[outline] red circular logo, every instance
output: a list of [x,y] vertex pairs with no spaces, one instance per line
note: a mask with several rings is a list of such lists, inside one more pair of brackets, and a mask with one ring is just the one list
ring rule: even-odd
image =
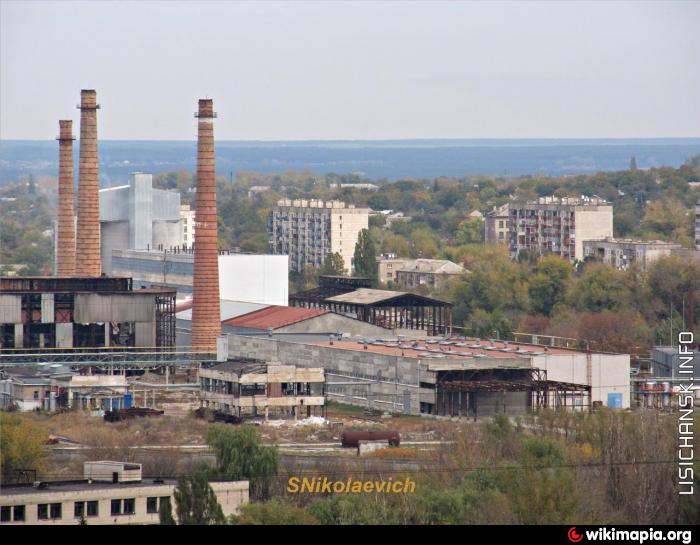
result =
[[583,535],[578,533],[577,532],[575,527],[571,527],[568,532],[567,534],[568,538],[571,542],[577,543],[581,541],[583,539]]

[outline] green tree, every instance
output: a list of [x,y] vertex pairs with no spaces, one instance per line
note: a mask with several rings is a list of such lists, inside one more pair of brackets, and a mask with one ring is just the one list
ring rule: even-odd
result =
[[45,459],[48,454],[45,446],[48,440],[48,434],[43,427],[22,416],[4,413],[0,413],[0,456],[2,472],[1,483],[14,482],[16,470],[25,469],[41,470]]
[[239,515],[235,515],[231,517],[231,523],[238,525],[313,525],[318,524],[318,520],[304,509],[285,499],[275,498],[265,502],[254,502],[241,506]]
[[544,256],[539,260],[535,274],[529,284],[529,293],[534,311],[541,314],[550,315],[555,305],[564,300],[566,289],[572,272],[572,268],[569,262],[562,258],[554,255]]
[[216,525],[225,524],[226,520],[215,493],[210,485],[206,470],[200,469],[191,474],[180,478],[174,491],[174,495],[176,506],[177,520],[179,525]]
[[222,425],[214,425],[209,428],[207,435],[207,442],[214,451],[216,458],[216,472],[219,478],[230,480],[248,480],[250,484],[250,496],[254,499],[267,499],[270,494],[271,485],[278,469],[278,452],[276,446],[263,446],[261,435],[257,428],[251,425],[244,425],[237,427],[233,427]]
[[360,277],[367,277],[371,279],[373,283],[376,283],[378,276],[378,265],[376,259],[376,251],[374,243],[370,235],[369,230],[364,229],[359,232],[357,244],[355,245],[354,258],[354,275]]
[[325,257],[323,265],[320,270],[320,274],[325,275],[345,275],[345,266],[344,261],[342,257],[339,253],[335,252],[336,253],[328,253]]
[[172,506],[169,497],[167,500],[161,499],[160,503],[159,514],[159,525],[176,525],[172,512]]
[[577,310],[587,312],[598,312],[606,309],[614,311],[627,308],[631,305],[631,291],[627,284],[627,274],[604,264],[588,264],[581,275],[574,283],[568,297],[569,301]]
[[484,241],[484,221],[479,218],[470,218],[463,221],[459,224],[456,235],[457,242],[461,244],[467,244],[480,243]]

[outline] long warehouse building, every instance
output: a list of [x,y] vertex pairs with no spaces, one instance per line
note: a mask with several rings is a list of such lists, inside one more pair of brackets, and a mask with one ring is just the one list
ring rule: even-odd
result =
[[229,359],[244,357],[285,365],[324,367],[327,374],[326,391],[330,399],[361,406],[412,414],[429,414],[449,416],[484,416],[500,412],[519,414],[541,407],[566,407],[577,409],[598,405],[627,409],[630,405],[630,357],[626,354],[596,353],[537,345],[461,338],[422,340],[400,338],[389,340],[336,340],[309,335],[305,338],[277,335],[258,337],[229,334],[227,339]]

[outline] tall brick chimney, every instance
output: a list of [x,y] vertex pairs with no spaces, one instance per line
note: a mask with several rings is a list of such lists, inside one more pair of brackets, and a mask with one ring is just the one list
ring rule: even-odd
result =
[[78,107],[81,111],[79,153],[78,219],[76,253],[76,276],[92,277],[101,275],[100,246],[99,199],[99,175],[97,141],[97,110],[99,106],[96,101],[96,92],[92,90],[81,90],[81,103]]
[[221,332],[218,263],[218,244],[214,140],[213,131],[213,120],[216,116],[211,99],[199,99],[199,111],[195,115],[198,119],[197,178],[196,198],[193,294],[192,323],[192,347],[215,351],[217,337]]
[[58,216],[56,242],[56,276],[74,276],[76,268],[76,240],[74,212],[74,178],[73,149],[72,120],[59,120],[60,133],[57,139],[59,143],[59,170],[58,193]]

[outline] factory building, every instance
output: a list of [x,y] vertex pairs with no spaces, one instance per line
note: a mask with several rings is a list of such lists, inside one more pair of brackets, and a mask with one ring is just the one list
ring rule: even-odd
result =
[[180,210],[180,193],[152,188],[152,175],[143,173],[131,173],[128,184],[99,190],[100,209],[101,255],[103,273],[120,275],[113,270],[112,261],[113,251],[133,249],[139,250],[180,247],[183,243]]
[[499,412],[518,415],[539,407],[565,407],[573,410],[586,408],[596,404],[619,408],[630,408],[630,356],[625,354],[596,353],[530,344],[462,338],[421,340],[403,338],[383,340],[350,340],[324,339],[318,336],[291,339],[276,335],[264,336],[227,335],[229,359],[246,357],[283,365],[324,367],[326,374],[326,391],[329,399],[366,407],[415,414],[428,414],[450,416],[487,416]]
[[0,277],[0,349],[32,348],[37,349],[91,347],[173,347],[175,339],[175,290],[160,288],[133,290],[130,278],[103,277],[90,278],[34,277]]
[[62,409],[76,408],[88,411],[105,411],[130,406],[131,398],[127,392],[126,376],[122,374],[103,374],[87,375],[74,372],[66,365],[44,363],[31,366],[21,366],[13,365],[0,371],[0,409],[6,410],[51,412]]
[[435,299],[411,293],[370,288],[371,282],[368,278],[320,275],[318,288],[296,293],[290,296],[290,306],[323,309],[362,321],[390,330],[413,335],[441,335],[450,333],[452,328],[452,304]]
[[270,212],[268,227],[271,251],[275,254],[289,255],[290,270],[300,273],[306,266],[321,267],[328,253],[337,253],[343,258],[346,274],[353,270],[352,260],[360,231],[369,227],[369,208],[356,208],[351,204],[347,205],[343,201],[299,200],[281,199]]
[[661,241],[642,241],[627,239],[617,239],[610,237],[600,240],[583,240],[583,246],[584,258],[604,263],[619,269],[625,270],[634,265],[644,269],[659,258],[671,255],[673,251],[683,248],[680,244]]
[[323,368],[298,367],[287,365],[270,365],[245,361],[227,361],[208,368],[201,368],[199,372],[200,388],[200,396],[202,407],[226,414],[239,417],[264,415],[266,420],[271,416],[291,416],[297,417],[324,416],[325,399],[324,392],[325,376]]
[[535,255],[555,254],[571,261],[584,260],[583,241],[601,239],[613,236],[613,206],[602,199],[594,198],[542,197],[536,201],[521,203],[511,203],[509,207],[509,241],[510,255],[515,260],[523,250]]
[[[141,464],[110,461],[84,462],[82,480],[5,485],[0,488],[0,525],[70,525],[159,524],[159,511],[165,502],[172,504],[172,513],[176,512],[174,493],[177,479],[143,479]],[[209,481],[225,516],[237,514],[240,507],[249,502],[249,481]]]
[[[258,303],[268,305],[288,305],[288,261],[286,256],[238,253],[220,250],[218,255],[220,299]],[[194,268],[194,251],[188,248],[183,249],[143,250],[113,250],[112,255],[112,273],[116,276],[132,277],[135,288],[161,286],[175,289],[180,297],[187,297],[192,295]]]

